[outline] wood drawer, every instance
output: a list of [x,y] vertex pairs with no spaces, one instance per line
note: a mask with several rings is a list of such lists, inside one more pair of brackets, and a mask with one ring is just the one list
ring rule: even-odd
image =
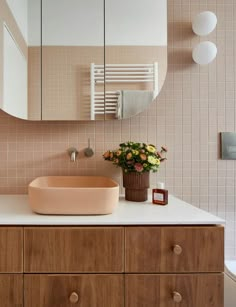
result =
[[0,274],[0,306],[3,307],[23,307],[23,274]]
[[125,272],[136,272],[149,273],[168,272],[172,273],[179,272],[222,272],[224,269],[224,228],[211,226],[207,227],[203,226],[198,226],[194,227],[188,226],[182,227],[126,227],[125,232]]
[[[142,307],[146,306],[151,307],[173,307],[177,306],[186,307],[224,307],[223,294],[223,274],[213,274],[192,274],[146,275],[127,274],[125,277],[125,307]],[[180,300],[179,304],[176,300]]]
[[23,272],[23,228],[19,227],[0,227],[0,273],[19,273]]
[[51,228],[45,227],[27,227],[24,231],[24,272],[57,273],[101,272],[105,273],[114,272],[123,272],[124,237],[123,233],[124,229],[120,227],[55,227]]
[[[69,307],[73,306],[90,307],[120,307],[124,306],[124,279],[123,274],[110,275],[108,274],[104,275],[100,274],[96,275],[91,274],[85,275],[36,275],[28,274],[30,275],[25,275],[24,280],[25,289],[24,296],[25,307],[54,307],[52,306],[61,307]],[[74,303],[69,300],[75,300]]]

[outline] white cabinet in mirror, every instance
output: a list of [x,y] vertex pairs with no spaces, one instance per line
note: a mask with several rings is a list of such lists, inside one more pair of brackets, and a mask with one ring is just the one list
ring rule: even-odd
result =
[[12,35],[6,25],[4,25],[3,34],[3,56],[4,60],[3,71],[3,92],[2,109],[13,115],[24,119],[28,119],[27,96],[27,59],[21,51],[15,41]]
[[[18,112],[19,102],[13,102],[5,96],[1,108],[5,111],[15,116],[32,120],[102,120],[111,119],[118,120],[131,117],[143,111],[158,95],[164,82],[167,69],[167,0],[161,0],[41,0],[0,0],[3,4],[4,10],[0,22],[6,24],[22,54],[26,51],[26,60],[28,76],[28,81],[25,89],[28,96],[24,107]],[[11,88],[9,82],[4,77],[0,85],[0,91],[5,83]],[[11,106],[10,110],[4,107],[7,99]],[[2,38],[0,34],[0,50],[2,47]],[[15,70],[23,70],[17,64]],[[3,57],[3,63],[8,59]],[[22,115],[24,108],[26,113]]]
[[41,29],[41,0],[0,0],[1,11],[0,18],[0,28],[4,30],[0,32],[0,70],[2,68],[0,80],[0,108],[6,112],[16,117],[29,120],[41,120]]

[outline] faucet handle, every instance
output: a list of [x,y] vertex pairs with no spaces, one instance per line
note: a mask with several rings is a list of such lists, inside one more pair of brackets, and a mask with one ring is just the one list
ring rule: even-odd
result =
[[78,150],[74,147],[70,147],[67,151],[70,157],[70,161],[73,162],[75,162],[78,154]]
[[84,153],[86,157],[92,157],[94,155],[94,151],[93,150],[90,146],[90,137],[88,140],[88,147],[84,149]]
[[92,148],[89,147],[85,149],[84,152],[85,156],[88,157],[92,157],[94,154],[94,150],[93,152]]

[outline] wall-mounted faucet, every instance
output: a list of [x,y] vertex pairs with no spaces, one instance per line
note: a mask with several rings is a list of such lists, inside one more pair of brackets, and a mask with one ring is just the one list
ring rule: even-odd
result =
[[70,161],[73,162],[75,162],[77,157],[78,153],[77,149],[73,147],[72,147],[67,150],[69,151],[67,151],[70,157]]
[[92,157],[94,155],[94,151],[93,150],[90,146],[90,139],[88,139],[88,147],[84,149],[84,155],[87,157]]

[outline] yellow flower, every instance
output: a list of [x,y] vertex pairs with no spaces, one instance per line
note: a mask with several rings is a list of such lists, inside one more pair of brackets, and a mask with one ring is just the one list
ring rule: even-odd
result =
[[121,154],[121,150],[118,150],[116,153],[117,156],[120,156]]
[[147,145],[146,149],[147,149],[148,152],[155,153],[156,151],[156,149],[154,145]]
[[139,151],[137,150],[132,150],[133,155],[137,155],[135,156],[139,155]]
[[160,163],[160,161],[156,158],[152,156],[149,156],[148,158],[148,162],[153,165],[159,165]]

